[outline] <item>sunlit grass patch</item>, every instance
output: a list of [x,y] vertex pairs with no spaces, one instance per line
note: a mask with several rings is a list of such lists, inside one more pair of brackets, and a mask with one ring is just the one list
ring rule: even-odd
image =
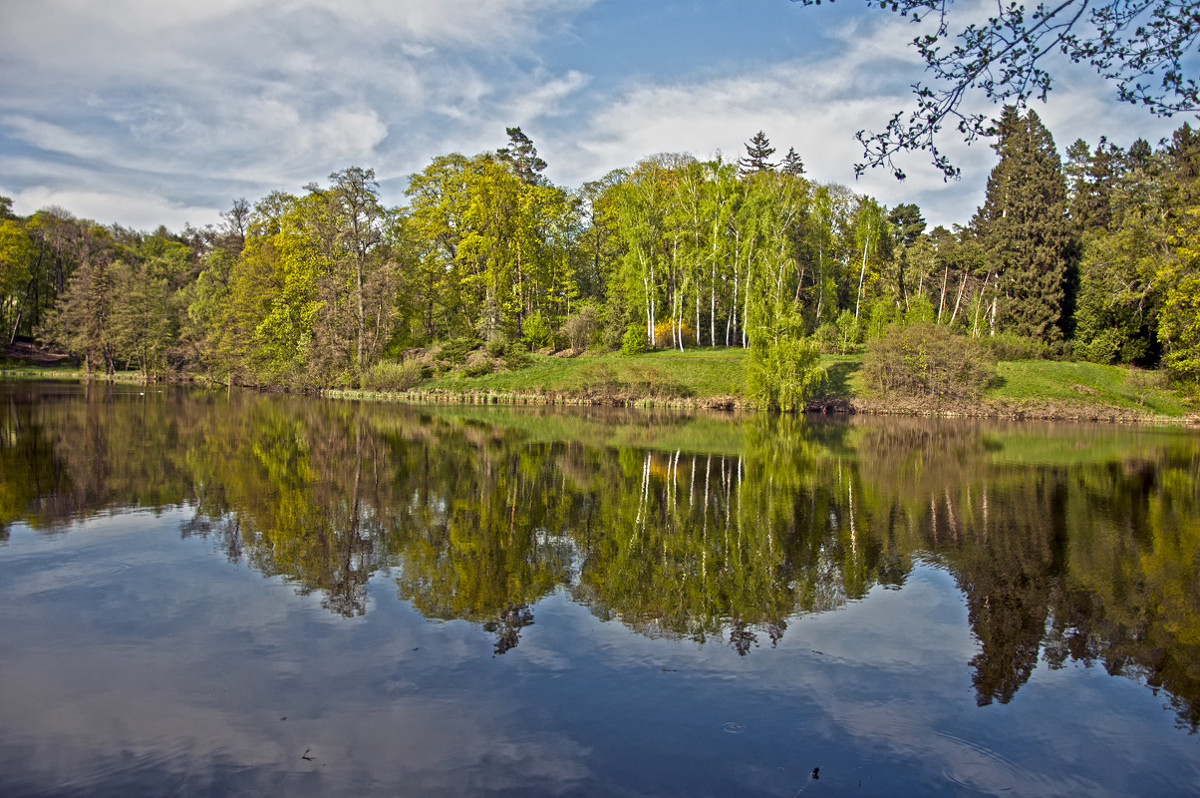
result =
[[1152,412],[1170,416],[1182,415],[1187,409],[1179,396],[1165,388],[1160,374],[1126,367],[1089,363],[1036,360],[1003,361],[998,364],[998,382],[986,392],[987,398],[1018,400],[1056,400],[1080,404],[1092,404],[1144,409]]

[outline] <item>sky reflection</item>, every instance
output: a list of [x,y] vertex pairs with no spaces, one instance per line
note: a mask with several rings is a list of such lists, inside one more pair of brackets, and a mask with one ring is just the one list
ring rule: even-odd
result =
[[[139,429],[192,443],[157,449],[115,433],[91,460],[73,451],[77,406],[32,403],[20,431],[44,423],[56,447],[38,462],[58,464],[62,488],[36,499],[37,512],[9,521],[0,559],[0,795],[781,795],[1176,795],[1200,790],[1200,746],[1172,692],[1146,688],[1148,655],[1131,644],[1120,611],[1149,594],[1143,583],[1187,590],[1169,558],[1191,538],[1190,487],[1178,481],[1195,443],[1173,438],[1130,459],[1120,435],[1098,437],[1075,472],[1054,457],[1071,446],[1002,431],[988,444],[971,427],[828,425],[779,429],[753,419],[740,430],[742,453],[687,456],[645,448],[533,442],[507,428],[422,418],[404,409],[372,410],[256,399],[242,406],[156,406],[164,417]],[[88,506],[79,496],[113,497],[124,491],[122,464],[138,450],[177,465],[152,491],[181,500],[140,511],[108,498]],[[983,691],[979,656],[986,647],[992,670],[1011,652],[1027,657],[1032,625],[1035,653],[1027,674]],[[673,418],[669,434],[728,441],[735,437],[707,421]],[[504,648],[498,619],[515,612],[531,619]],[[1138,494],[1128,486],[1157,485],[1172,473],[1178,492]],[[1091,493],[1104,497],[1095,519],[1080,513]],[[1117,655],[1129,657],[1124,679],[1105,670]],[[261,440],[215,433],[264,429]],[[366,434],[346,437],[340,427],[369,423]],[[1031,471],[1013,464],[1024,453],[1041,464]],[[942,441],[960,457],[947,466]]]

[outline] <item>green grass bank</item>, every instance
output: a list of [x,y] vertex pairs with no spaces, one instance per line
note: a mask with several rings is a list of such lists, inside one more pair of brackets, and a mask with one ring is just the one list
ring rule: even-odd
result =
[[[328,391],[329,396],[366,399],[509,404],[607,405],[728,409],[751,407],[744,399],[743,371],[749,354],[738,347],[650,352],[634,356],[615,354],[584,354],[572,357],[533,354],[524,368],[467,376],[461,370],[441,373],[404,392]],[[1195,402],[1167,386],[1162,374],[1121,366],[1042,360],[1001,361],[997,365],[997,377],[978,402],[954,404],[872,394],[862,376],[863,355],[823,356],[821,364],[828,376],[824,390],[809,402],[809,411],[965,417],[1029,418],[1146,423],[1200,423]]]
[[[328,397],[383,401],[451,402],[455,403],[739,409],[753,407],[744,398],[744,369],[749,353],[739,348],[699,348],[682,351],[663,350],[634,355],[584,353],[573,357],[532,353],[523,367],[469,376],[462,367],[443,371],[405,391],[325,390]],[[979,401],[968,403],[940,403],[903,397],[874,395],[862,375],[863,355],[823,356],[821,364],[828,375],[824,390],[809,402],[809,411],[931,416],[1050,419],[1200,425],[1200,410],[1195,399],[1168,387],[1162,374],[1123,366],[1043,360],[999,361],[996,377]],[[69,360],[8,351],[0,361],[0,379],[84,380],[83,372]],[[118,372],[115,381],[140,382],[137,372]]]

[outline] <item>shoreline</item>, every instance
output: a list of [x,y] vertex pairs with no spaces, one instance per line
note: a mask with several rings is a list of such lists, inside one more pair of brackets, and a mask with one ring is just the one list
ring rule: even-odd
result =
[[[1172,417],[1107,405],[1077,405],[1051,400],[1043,402],[984,399],[975,404],[943,403],[933,408],[923,407],[912,399],[845,398],[813,398],[806,406],[804,415],[865,415],[959,419],[982,419],[1050,421],[1190,428],[1200,428],[1200,412]],[[391,392],[354,389],[323,389],[319,395],[325,399],[357,401],[478,405],[642,408],[724,411],[755,411],[756,406],[740,397],[729,396],[707,397],[592,397],[557,391],[541,393],[518,393],[495,391],[412,390]]]
[[[865,415],[957,419],[987,419],[1073,422],[1200,429],[1200,411],[1168,416],[1134,408],[1094,403],[1076,403],[1055,399],[1009,399],[985,398],[973,403],[945,402],[932,405],[920,399],[825,396],[809,400],[804,415]],[[383,391],[357,389],[325,388],[308,395],[335,400],[437,404],[582,407],[601,407],[696,410],[725,412],[756,411],[756,405],[737,395],[686,396],[650,395],[627,392],[594,392],[575,390],[508,391],[493,389],[450,390],[442,388]],[[76,382],[92,381],[131,385],[161,384],[229,388],[223,383],[194,379],[149,382],[133,372],[86,377],[82,371],[48,370],[29,366],[0,367],[0,379]],[[245,390],[272,393],[270,389],[238,386]]]

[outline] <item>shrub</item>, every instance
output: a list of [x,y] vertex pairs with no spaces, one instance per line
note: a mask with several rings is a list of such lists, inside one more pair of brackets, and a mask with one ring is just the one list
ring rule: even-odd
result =
[[489,359],[485,359],[464,368],[462,374],[466,377],[477,377],[494,372],[494,366],[493,361]]
[[606,325],[601,332],[601,343],[606,350],[615,351],[621,349],[623,342],[623,336],[627,331],[624,327],[612,325]]
[[486,342],[485,349],[489,356],[496,358],[503,357],[508,347],[508,341],[502,336],[497,336]]
[[643,353],[647,350],[648,344],[647,336],[645,330],[639,325],[635,324],[629,326],[622,339],[621,350],[622,354],[630,356]]
[[540,311],[526,317],[522,325],[523,341],[532,349],[539,349],[551,346],[553,342],[553,331],[544,315]]
[[506,369],[511,370],[517,370],[525,367],[529,365],[531,361],[530,356],[521,349],[514,347],[510,347],[503,357],[503,363]]
[[860,328],[858,322],[853,313],[845,309],[839,316],[836,323],[838,334],[838,345],[842,355],[856,350],[860,337]]
[[930,298],[923,295],[909,296],[907,307],[903,314],[904,324],[909,325],[926,322],[933,323],[936,319],[936,312]]
[[1112,328],[1101,332],[1090,341],[1086,342],[1076,340],[1075,349],[1080,359],[1101,364],[1110,364],[1116,359],[1120,351],[1122,341],[1120,331]]
[[367,390],[382,391],[406,391],[411,389],[419,382],[423,375],[422,364],[414,360],[404,362],[382,361],[375,364],[362,376],[362,387]]
[[1049,346],[1043,341],[1007,332],[1003,332],[988,337],[983,341],[995,359],[1008,361],[1019,360],[1048,359],[1051,354]]
[[889,328],[902,320],[902,311],[893,300],[881,297],[871,302],[865,313],[865,322],[862,326],[865,339],[870,341],[884,336]]
[[667,319],[655,324],[655,343],[658,348],[672,348],[674,339],[673,334],[678,335],[682,333],[684,347],[695,345],[695,332],[685,321],[680,328],[676,321]]
[[438,357],[452,363],[463,363],[467,358],[468,354],[478,348],[479,344],[479,340],[475,338],[462,337],[453,339],[441,346]]
[[968,400],[978,398],[996,376],[995,361],[984,345],[977,340],[953,334],[940,325],[924,323],[904,328],[894,326],[881,338],[870,343],[862,366],[867,381],[882,395],[894,394],[937,401],[948,400]]
[[563,325],[562,332],[571,348],[578,350],[588,349],[600,328],[601,321],[599,311],[594,305],[585,304],[567,318]]
[[833,354],[841,352],[841,341],[838,329],[832,322],[827,322],[820,325],[813,334],[812,339],[818,346],[822,354]]

